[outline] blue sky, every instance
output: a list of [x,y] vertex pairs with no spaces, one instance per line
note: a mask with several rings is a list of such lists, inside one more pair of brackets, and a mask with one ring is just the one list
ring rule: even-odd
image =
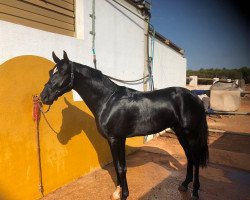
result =
[[214,68],[236,68],[244,66],[250,67],[250,30],[249,11],[246,5],[239,4],[245,0],[237,0],[152,0],[152,4],[151,13],[152,13],[151,22],[157,31],[185,50],[185,56],[187,59],[187,69]]

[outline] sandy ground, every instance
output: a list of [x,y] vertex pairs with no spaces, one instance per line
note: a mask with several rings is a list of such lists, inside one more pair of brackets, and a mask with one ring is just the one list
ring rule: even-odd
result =
[[[224,130],[226,132],[210,132],[209,141],[210,163],[207,168],[201,169],[200,176],[201,187],[200,192],[200,199],[209,200],[250,200],[250,116],[224,116],[218,117],[212,116],[208,116],[208,120],[209,128]],[[127,157],[127,176],[130,193],[128,200],[165,200],[190,199],[191,195],[192,183],[187,193],[179,192],[177,188],[183,180],[185,176],[186,164],[186,160],[184,153],[175,136],[171,133],[165,133],[164,135],[154,139],[146,144],[136,152]],[[101,169],[97,170],[59,189],[43,198],[41,200],[109,200],[115,188],[115,173],[112,163]],[[250,97],[243,97],[240,111],[246,112],[250,110]]]
[[[127,163],[128,167],[127,176],[130,192],[129,200],[163,200],[190,199],[192,186],[190,185],[189,191],[185,193],[179,192],[177,188],[185,176],[185,168],[186,160],[183,152],[174,135],[167,133],[160,137],[156,138],[148,143],[138,151],[127,157]],[[250,175],[249,146],[250,136],[247,137],[248,143],[245,142],[246,138],[237,141],[237,145],[243,147],[239,150],[236,148],[229,151],[227,145],[222,144],[227,140],[219,140],[224,135],[212,135],[210,141],[210,152],[211,162],[207,168],[201,169],[200,178],[201,185],[200,194],[200,199],[213,200],[225,199],[238,200],[250,199]],[[109,200],[111,195],[115,188],[115,174],[112,163],[104,168],[91,173],[59,189],[43,198],[42,200],[95,200]],[[248,160],[245,170],[239,169],[237,164],[239,160],[243,162]],[[229,156],[224,164],[220,164],[220,160],[226,155],[225,152],[227,152]],[[236,153],[237,159],[235,163],[234,153]],[[244,158],[245,153],[248,157]]]

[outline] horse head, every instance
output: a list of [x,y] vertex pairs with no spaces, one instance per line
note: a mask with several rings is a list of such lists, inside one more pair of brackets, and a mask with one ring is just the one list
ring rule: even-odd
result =
[[73,62],[70,61],[68,57],[66,52],[64,50],[63,59],[59,59],[55,54],[53,51],[52,55],[53,59],[56,64],[49,72],[50,77],[48,81],[45,85],[43,90],[40,95],[41,99],[43,103],[48,105],[52,105],[54,101],[55,101],[61,96],[65,93],[70,91],[73,87],[74,76],[73,69]]

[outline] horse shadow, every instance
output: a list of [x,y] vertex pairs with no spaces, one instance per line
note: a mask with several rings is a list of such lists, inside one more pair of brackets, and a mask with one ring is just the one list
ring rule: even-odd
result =
[[[80,134],[84,132],[91,143],[98,157],[98,161],[102,169],[107,170],[114,184],[116,184],[116,174],[114,169],[113,164],[107,166],[107,160],[112,161],[111,157],[112,158],[107,140],[98,132],[96,124],[95,118],[72,104],[65,98],[64,99],[67,106],[66,108],[62,110],[62,124],[59,132],[57,135],[58,141],[63,145],[68,144],[73,137]],[[135,160],[127,160],[127,167],[134,167],[141,166],[150,162],[154,162],[162,165],[162,162],[164,162],[164,167],[169,170],[182,170],[184,166],[177,160],[173,157],[166,151],[163,150],[156,147],[147,147],[146,150],[141,150],[143,155]],[[148,154],[156,154],[152,152],[157,152],[158,155],[159,153],[167,158],[163,160],[152,159],[148,159],[144,157]],[[132,154],[136,154],[137,150],[141,148],[126,145],[126,152],[134,152]],[[109,152],[107,156],[107,152]],[[140,156],[140,154],[137,155]]]

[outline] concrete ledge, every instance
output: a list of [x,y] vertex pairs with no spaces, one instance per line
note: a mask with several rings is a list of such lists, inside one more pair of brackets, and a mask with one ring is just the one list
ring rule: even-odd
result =
[[[209,143],[210,163],[214,163],[231,167],[248,171],[250,171],[250,156],[248,148],[250,141],[250,135],[243,133],[233,133],[223,131],[219,132],[209,132]],[[159,148],[155,149],[150,148],[150,150],[147,149],[147,146],[150,146],[150,142],[146,144],[142,148],[142,150],[148,151],[153,151],[153,153],[168,154],[172,156],[176,157],[176,155],[183,157],[184,161],[185,156],[181,146],[178,141],[177,138],[173,132],[167,132],[159,135],[157,142],[153,144]],[[185,162],[182,163],[185,164]]]
[[223,150],[211,148],[209,149],[210,155],[210,163],[212,163],[224,165],[240,169],[248,171],[250,171],[250,155],[245,153],[232,152],[230,151]]

